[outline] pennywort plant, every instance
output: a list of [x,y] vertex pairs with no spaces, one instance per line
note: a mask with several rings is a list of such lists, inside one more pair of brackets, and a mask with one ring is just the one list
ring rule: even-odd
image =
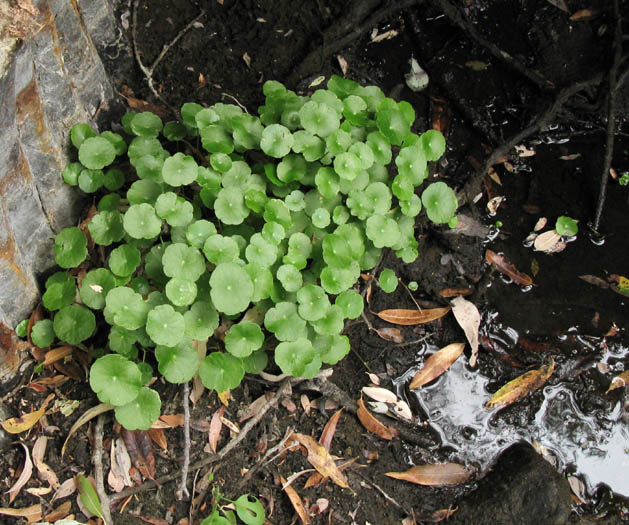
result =
[[[385,248],[393,251],[403,262],[413,262],[419,254],[414,222],[423,209],[434,224],[452,223],[458,205],[453,190],[443,182],[427,183],[429,165],[445,152],[445,140],[439,131],[414,132],[415,112],[410,104],[387,98],[379,88],[332,76],[326,88],[302,97],[273,80],[263,85],[266,100],[256,117],[233,105],[219,103],[207,108],[188,102],[181,109],[181,122],[166,122],[151,113],[126,114],[122,120],[123,133],[96,133],[85,123],[72,127],[71,139],[79,158],[62,172],[64,181],[98,197],[97,211],[85,229],[65,228],[55,238],[55,260],[62,270],[49,277],[42,302],[51,315],[35,324],[31,333],[34,344],[45,348],[59,341],[72,345],[88,344],[105,347],[91,367],[89,383],[101,401],[114,406],[117,420],[128,429],[148,428],[161,412],[159,394],[147,385],[157,373],[170,383],[183,383],[198,375],[207,388],[223,391],[237,387],[245,374],[262,372],[271,358],[284,373],[313,378],[324,364],[335,364],[349,352],[349,340],[342,332],[345,320],[360,317],[364,300],[354,289],[361,271],[373,269]],[[204,355],[205,343],[221,323],[227,327],[223,349]],[[391,292],[398,284],[392,270],[383,270],[378,279],[383,290]]]

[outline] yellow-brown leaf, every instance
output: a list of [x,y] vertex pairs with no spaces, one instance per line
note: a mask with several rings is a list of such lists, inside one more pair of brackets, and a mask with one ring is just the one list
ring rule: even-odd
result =
[[328,421],[325,426],[322,432],[320,437],[319,442],[328,452],[331,447],[331,443],[335,433],[337,426],[338,422],[343,411],[343,409],[339,409]]
[[18,434],[26,431],[33,427],[45,413],[45,410],[40,409],[16,418],[11,418],[4,420],[1,424],[5,431],[12,434]]
[[422,386],[432,381],[444,373],[458,358],[462,353],[466,343],[453,343],[441,349],[429,357],[425,362],[423,367],[415,375],[411,381],[409,388],[414,389]]
[[13,508],[0,508],[0,514],[17,517],[21,517],[26,519],[30,523],[34,523],[41,520],[42,514],[42,504],[36,504],[26,508],[15,509]]
[[293,433],[292,437],[307,449],[307,458],[310,463],[322,476],[331,478],[337,485],[343,488],[349,488],[346,478],[339,469],[328,451],[313,438],[311,436],[299,433]]
[[395,324],[402,325],[414,325],[426,323],[439,319],[445,315],[450,311],[450,307],[446,307],[440,308],[418,310],[396,309],[390,309],[381,311],[375,314],[385,321]]
[[62,346],[46,352],[44,361],[42,366],[47,366],[52,364],[64,358],[72,353],[73,349],[71,346]]
[[358,404],[357,415],[363,426],[369,431],[377,435],[383,439],[390,440],[394,439],[400,432],[396,429],[385,425],[372,415],[367,409],[364,404],[364,402],[361,397],[356,404]]
[[454,463],[444,463],[442,464],[428,464],[415,466],[404,472],[392,472],[386,473],[387,476],[417,484],[429,486],[453,486],[466,482],[472,473],[461,465]]
[[290,485],[286,486],[287,481],[284,477],[280,476],[280,480],[282,483],[284,492],[286,493],[297,514],[303,525],[307,525],[310,523],[309,516],[301,499],[298,493]]
[[613,378],[607,391],[605,392],[607,393],[615,389],[625,386],[629,384],[629,370],[624,372]]
[[529,286],[533,284],[532,278],[526,274],[518,271],[516,267],[501,255],[498,254],[491,250],[486,250],[485,257],[488,262],[496,266],[499,272],[504,274],[511,278],[514,283],[524,286]]
[[509,382],[497,391],[485,405],[487,408],[504,407],[509,405],[544,385],[553,372],[555,365],[554,360],[551,359],[551,363],[544,365],[538,369],[527,372]]

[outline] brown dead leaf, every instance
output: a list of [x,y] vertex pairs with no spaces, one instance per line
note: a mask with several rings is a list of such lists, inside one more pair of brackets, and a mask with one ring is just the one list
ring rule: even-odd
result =
[[613,378],[608,389],[607,388],[606,394],[613,390],[626,386],[629,382],[629,370],[624,372]]
[[53,501],[67,497],[73,494],[77,489],[75,481],[72,476],[62,483],[55,493],[51,501]]
[[150,112],[155,114],[163,118],[171,116],[170,111],[162,107],[148,102],[143,100],[132,97],[126,97],[123,95],[129,106],[131,108],[141,112]]
[[432,381],[443,374],[458,358],[462,354],[465,344],[463,343],[453,343],[441,349],[430,356],[425,362],[423,367],[414,376],[409,386],[411,390],[422,386]]
[[60,505],[52,511],[44,516],[44,520],[48,522],[53,523],[57,521],[67,517],[71,510],[71,501],[66,501]]
[[24,466],[20,475],[18,479],[14,484],[7,492],[9,495],[9,503],[12,503],[22,488],[30,479],[32,475],[33,465],[28,448],[22,443],[19,444],[24,448],[25,454],[25,461]]
[[31,428],[44,416],[47,407],[50,402],[55,396],[55,394],[50,394],[44,401],[40,409],[37,410],[16,418],[10,418],[0,422],[5,431],[12,434],[16,434],[24,432]]
[[381,311],[375,314],[385,321],[395,324],[403,325],[407,326],[427,323],[439,319],[444,316],[450,311],[450,307],[446,307],[442,308],[438,308],[418,310],[398,309],[390,309]]
[[0,508],[0,514],[16,517],[21,517],[26,519],[30,523],[34,523],[40,521],[42,516],[42,504],[36,504],[26,508],[15,509],[11,508]]
[[184,425],[184,414],[171,414],[169,415],[162,415],[159,419],[165,423],[171,428],[175,428]]
[[93,407],[92,407],[82,414],[72,426],[66,438],[62,447],[61,454],[62,458],[64,456],[67,444],[72,435],[84,424],[101,414],[114,408],[113,405],[102,403]]
[[210,428],[208,434],[209,444],[211,449],[213,453],[216,453],[218,445],[220,438],[220,433],[222,429],[223,424],[221,420],[221,417],[225,410],[225,406],[221,406],[218,410],[215,411],[211,419],[210,424]]
[[307,458],[311,465],[322,475],[331,479],[339,486],[343,488],[349,488],[347,481],[342,473],[337,466],[329,452],[313,438],[311,436],[299,433],[293,433],[291,437],[307,449]]
[[6,375],[10,377],[17,373],[22,360],[22,353],[30,350],[31,346],[28,342],[20,340],[14,331],[0,322],[0,363],[2,363],[2,368],[0,371],[0,378]]
[[259,397],[252,402],[247,408],[239,419],[241,423],[257,414],[259,411],[273,396],[272,392],[267,392],[267,393]]
[[155,459],[151,442],[148,432],[143,430],[134,430],[132,431],[122,428],[121,433],[132,463],[144,477],[153,480],[155,475]]
[[589,284],[600,287],[600,288],[605,289],[609,288],[609,283],[605,280],[596,276],[592,275],[582,275],[578,277],[583,280]]
[[240,429],[237,424],[236,424],[230,420],[222,414],[220,416],[221,421],[232,433],[236,434],[240,433]]
[[554,230],[549,230],[539,235],[535,238],[534,245],[534,249],[537,251],[549,252],[560,242],[561,236]]
[[439,293],[441,297],[448,298],[459,296],[465,296],[469,295],[473,293],[473,288],[444,288]]
[[51,350],[45,353],[45,358],[43,362],[43,366],[48,366],[58,361],[63,359],[67,356],[72,354],[73,348],[70,346],[63,346]]
[[392,472],[386,473],[387,476],[417,484],[429,486],[453,486],[461,484],[468,480],[471,474],[464,466],[454,463],[443,463],[441,464],[427,464],[415,466],[404,472]]
[[572,14],[569,19],[572,21],[582,21],[589,20],[593,18],[598,15],[598,11],[590,9],[581,9]]
[[385,425],[372,415],[365,406],[364,402],[361,397],[357,402],[358,406],[357,415],[362,425],[369,431],[386,440],[391,440],[398,436],[399,432],[397,429]]
[[470,345],[472,352],[469,363],[471,367],[475,367],[478,354],[478,333],[480,325],[481,317],[477,308],[474,304],[460,296],[451,301],[452,307],[452,311],[458,324],[463,330]]
[[300,496],[292,486],[288,485],[286,479],[280,475],[280,479],[284,491],[288,497],[291,503],[303,525],[308,525],[310,522],[309,516],[303,503]]
[[404,341],[404,337],[399,329],[394,327],[383,327],[385,328],[376,329],[375,331],[378,335],[380,337],[385,340],[397,343],[401,343]]
[[33,447],[32,456],[33,462],[38,472],[39,477],[43,480],[49,483],[49,484],[53,489],[57,490],[60,486],[57,475],[43,460],[46,450],[47,438],[41,434],[37,439]]
[[518,271],[516,267],[501,255],[497,254],[491,250],[487,250],[485,254],[486,260],[497,268],[499,272],[509,277],[513,282],[522,286],[529,286],[533,284],[532,278],[526,274]]
[[319,439],[320,445],[324,447],[328,451],[330,451],[332,439],[333,439],[337,426],[338,422],[343,411],[343,409],[339,409],[338,411],[334,413],[332,417],[329,419],[324,428]]
[[507,383],[496,392],[486,404],[486,408],[504,407],[509,405],[544,385],[554,371],[555,364],[552,358],[550,364],[544,365],[538,369],[529,371]]
[[148,432],[150,437],[153,442],[164,451],[168,451],[168,445],[165,433],[164,433],[163,429],[157,428],[152,428],[148,430]]
[[446,100],[438,97],[431,97],[432,106],[431,111],[431,118],[432,128],[440,131],[447,139],[450,120],[450,112],[446,104]]

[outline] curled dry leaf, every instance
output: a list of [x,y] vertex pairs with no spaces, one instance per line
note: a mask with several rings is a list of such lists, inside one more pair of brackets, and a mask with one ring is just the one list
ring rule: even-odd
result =
[[430,322],[439,319],[444,316],[450,311],[450,307],[446,307],[442,308],[438,308],[418,310],[398,309],[390,309],[381,311],[375,314],[385,321],[395,324],[402,325],[416,325]]
[[533,284],[532,278],[529,275],[519,272],[516,267],[501,255],[497,254],[491,250],[486,250],[485,257],[488,262],[496,266],[499,272],[504,274],[511,278],[513,282],[522,286],[529,286]]
[[18,479],[14,484],[7,492],[9,495],[9,503],[12,503],[22,488],[30,479],[32,475],[33,465],[28,448],[22,443],[19,444],[24,448],[25,454],[25,461],[24,466],[20,475]]
[[173,428],[181,426],[184,424],[184,414],[174,414],[166,415],[167,414],[160,416],[159,420],[160,420],[167,425],[167,428]]
[[68,516],[71,510],[71,501],[66,501],[50,512],[50,513],[46,514],[44,518],[46,522],[54,523]]
[[308,525],[310,521],[308,513],[299,495],[293,487],[289,485],[284,477],[280,476],[280,480],[282,484],[284,492],[285,492],[289,499],[302,524],[303,525]]
[[53,502],[58,499],[65,498],[73,494],[76,490],[76,484],[74,478],[69,478],[61,484],[55,493],[52,499]]
[[404,472],[392,472],[386,473],[387,476],[417,484],[429,486],[453,486],[461,484],[468,480],[471,474],[464,466],[454,463],[443,463],[441,464],[428,464],[415,466]]
[[589,284],[600,287],[600,288],[605,289],[609,288],[609,283],[605,280],[599,277],[592,275],[582,275],[578,277],[583,280]]
[[[132,467],[131,459],[123,439],[120,437],[116,439],[115,450],[115,461],[118,467],[117,474],[121,475],[126,486],[132,486],[133,482],[130,475],[130,471]],[[112,465],[113,467],[113,460]]]
[[469,295],[473,293],[473,288],[445,288],[440,291],[439,294],[441,297],[448,298],[459,296],[465,296]]
[[608,393],[613,390],[626,386],[629,382],[629,370],[627,370],[617,376],[613,378],[608,389],[605,393]]
[[376,401],[379,401],[387,403],[396,403],[398,400],[398,396],[393,392],[387,389],[380,387],[363,387],[362,392],[367,396]]
[[328,477],[338,485],[343,488],[349,488],[347,481],[342,473],[337,466],[329,452],[314,439],[311,436],[299,433],[293,433],[292,438],[307,449],[307,458],[310,464],[324,477]]
[[534,250],[539,251],[548,252],[554,248],[557,243],[561,240],[561,236],[554,230],[549,230],[537,236],[534,242]]
[[404,337],[399,329],[394,327],[386,327],[375,330],[379,337],[385,340],[390,341],[397,343],[401,343],[404,341]]
[[155,459],[151,442],[148,432],[143,430],[136,430],[130,431],[123,428],[121,431],[121,436],[124,441],[132,463],[145,478],[154,479],[155,473]]
[[36,504],[26,508],[15,509],[13,508],[0,508],[0,514],[5,515],[16,517],[21,517],[26,519],[30,523],[34,523],[40,521],[42,516],[42,504]]
[[163,429],[159,428],[150,428],[148,431],[150,437],[153,442],[164,451],[168,451],[168,444],[165,433],[164,433]]
[[499,408],[506,407],[530,393],[535,391],[545,384],[552,374],[556,365],[551,357],[551,362],[535,370],[531,370],[509,382],[497,391],[485,405],[488,408]]
[[539,231],[545,227],[547,223],[547,219],[546,217],[542,217],[537,220],[537,221],[533,229],[534,233]]
[[44,361],[43,362],[43,366],[47,366],[52,364],[63,359],[67,356],[72,354],[73,348],[70,346],[62,346],[46,352]]
[[432,381],[443,374],[456,360],[462,354],[465,344],[463,343],[452,343],[433,354],[425,361],[424,366],[415,374],[408,388],[413,389],[418,388]]
[[393,412],[398,416],[407,421],[412,421],[413,417],[412,411],[407,403],[403,400],[399,399],[392,408]]
[[357,411],[357,415],[362,425],[369,431],[386,440],[391,440],[398,436],[399,432],[397,429],[386,426],[371,414],[365,406],[364,402],[361,397],[357,402],[358,407]]
[[270,391],[254,400],[247,408],[239,419],[240,423],[256,415],[259,411],[273,396],[273,395]]
[[59,488],[60,484],[56,474],[43,460],[46,450],[47,438],[41,434],[37,439],[33,447],[32,458],[35,466],[41,479],[49,483],[50,486],[55,490]]
[[218,445],[223,424],[221,416],[222,416],[225,410],[225,406],[221,406],[218,410],[215,411],[212,417],[210,422],[210,426],[208,436],[210,448],[214,454],[216,453]]
[[47,406],[55,396],[55,394],[50,394],[44,401],[42,405],[39,409],[16,418],[11,418],[4,420],[1,424],[5,431],[12,434],[16,434],[24,432],[33,427],[45,414]]
[[115,407],[112,405],[103,403],[89,409],[83,414],[79,418],[74,424],[71,428],[62,447],[61,454],[62,458],[65,453],[66,447],[69,440],[72,435],[83,425],[95,417],[105,412],[113,409]]
[[335,412],[331,418],[329,419],[324,428],[319,439],[319,444],[324,447],[329,452],[331,448],[331,443],[333,438],[341,415],[344,409],[340,409]]
[[505,199],[505,197],[503,196],[496,196],[489,200],[487,204],[487,209],[490,214],[490,215],[494,215],[498,210],[500,206]]
[[589,20],[595,17],[598,13],[598,11],[590,9],[581,9],[572,14],[569,19],[572,21],[582,21]]
[[475,367],[478,354],[478,346],[479,342],[478,335],[481,318],[480,314],[477,308],[474,304],[460,296],[451,301],[453,314],[458,323],[463,330],[470,345],[472,352],[470,359],[470,366]]

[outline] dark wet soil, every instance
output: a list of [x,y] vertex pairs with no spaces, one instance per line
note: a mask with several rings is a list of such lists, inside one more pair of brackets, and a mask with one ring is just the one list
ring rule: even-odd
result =
[[[192,101],[207,105],[218,102],[237,103],[253,113],[262,102],[261,85],[267,79],[281,80],[293,89],[305,90],[315,77],[341,73],[341,63],[347,63],[347,76],[413,103],[419,131],[430,128],[441,114],[449,148],[436,170],[439,177],[461,189],[492,150],[523,129],[553,101],[559,89],[609,68],[613,18],[605,1],[571,1],[569,14],[545,0],[455,2],[466,18],[467,32],[456,26],[440,9],[440,2],[419,2],[402,10],[393,2],[350,2],[274,0],[244,1],[139,0],[135,32],[132,0],[119,0],[115,15],[130,24],[119,49],[106,49],[112,76],[122,94],[166,108]],[[451,315],[426,325],[401,328],[402,344],[386,341],[362,322],[348,326],[353,352],[335,368],[328,385],[310,382],[294,387],[292,395],[263,419],[239,446],[221,462],[192,474],[199,485],[212,473],[215,486],[232,500],[245,492],[262,498],[270,524],[294,523],[294,512],[279,480],[311,467],[297,452],[274,458],[242,485],[243,474],[259,462],[265,449],[275,446],[289,429],[317,438],[336,407],[346,406],[333,440],[332,453],[345,460],[357,459],[347,473],[352,489],[341,489],[330,482],[306,489],[304,474],[293,485],[308,507],[323,497],[330,507],[312,523],[392,524],[434,521],[441,510],[461,508],[448,519],[453,523],[539,523],[541,508],[549,511],[547,524],[601,519],[604,524],[628,521],[625,501],[602,488],[585,496],[582,506],[573,505],[566,478],[530,456],[530,447],[499,460],[494,472],[480,471],[466,484],[450,488],[426,487],[394,480],[383,474],[421,463],[466,462],[465,451],[440,447],[440,441],[400,379],[425,359],[426,353],[464,337]],[[615,322],[627,348],[628,298],[577,279],[579,275],[627,274],[629,247],[626,238],[629,191],[612,180],[600,230],[606,237],[602,247],[589,241],[587,224],[593,217],[604,151],[605,84],[572,98],[549,128],[521,142],[535,155],[509,154],[509,164],[495,166],[500,183],[486,178],[482,200],[460,210],[485,228],[472,237],[418,224],[419,261],[406,266],[389,255],[382,264],[396,271],[404,284],[419,282],[416,293],[402,286],[390,295],[373,286],[369,310],[447,305],[439,292],[445,288],[472,287],[472,300],[484,311],[497,312],[497,317],[485,318],[485,334],[499,323],[522,337],[539,343],[575,331],[603,339]],[[91,427],[83,427],[71,441],[65,460],[58,456],[65,435],[82,411],[97,403],[87,384],[71,381],[58,388],[60,397],[81,401],[80,409],[67,418],[58,413],[48,416],[46,432],[51,436],[47,461],[62,481],[79,471],[91,473]],[[351,410],[372,373],[378,375],[382,385],[409,399],[416,424],[388,421],[402,431],[401,438],[387,442],[366,431]],[[172,524],[190,516],[190,501],[176,501],[173,481],[131,498],[115,523],[142,523],[139,517],[169,519]],[[529,369],[541,366],[549,356],[507,344],[497,353],[481,347],[478,372],[490,378],[493,390]],[[547,217],[550,229],[560,214],[579,220],[580,234],[560,253],[548,256],[522,244],[540,217]],[[503,253],[520,271],[533,275],[535,285],[528,291],[501,279],[483,260],[487,248]],[[248,376],[227,407],[225,417],[236,422],[250,403],[279,385]],[[622,390],[603,396],[614,373],[588,370],[578,395],[600,398],[607,411],[623,398]],[[629,169],[627,96],[619,96],[619,123],[613,166],[619,174]],[[167,430],[168,449],[158,452],[157,477],[181,469],[182,430]],[[431,76],[427,90],[414,94],[403,82],[413,56]],[[144,66],[150,67],[165,47],[197,17],[196,21],[166,53],[152,74],[159,99],[151,91],[133,56],[133,44]],[[506,420],[530,420],[544,399],[541,391],[508,410]],[[208,421],[221,404],[215,394],[206,394],[192,410],[193,421]],[[43,394],[24,389],[7,401],[16,413],[39,405]],[[17,477],[23,453],[15,446],[0,462],[11,481]],[[180,391],[162,385],[163,413],[180,413]],[[206,456],[207,433],[192,430],[192,462]],[[528,78],[489,51],[487,43],[508,52],[534,79]],[[195,508],[194,523],[209,513],[212,488]],[[507,198],[492,217],[485,208],[488,194]],[[585,20],[571,21],[569,15],[590,8],[594,14]],[[552,353],[560,366],[583,356]],[[368,313],[375,329],[392,326]],[[105,430],[105,448],[116,436],[110,425]],[[616,371],[629,366],[629,355],[621,356]],[[317,401],[317,408],[305,411],[304,400]],[[373,43],[373,35],[389,33],[390,38]],[[32,504],[30,497],[20,495],[15,503]],[[469,38],[473,31],[486,45]],[[225,430],[220,446],[229,439]],[[542,477],[546,488],[537,490]],[[496,221],[503,222],[498,235]]]

